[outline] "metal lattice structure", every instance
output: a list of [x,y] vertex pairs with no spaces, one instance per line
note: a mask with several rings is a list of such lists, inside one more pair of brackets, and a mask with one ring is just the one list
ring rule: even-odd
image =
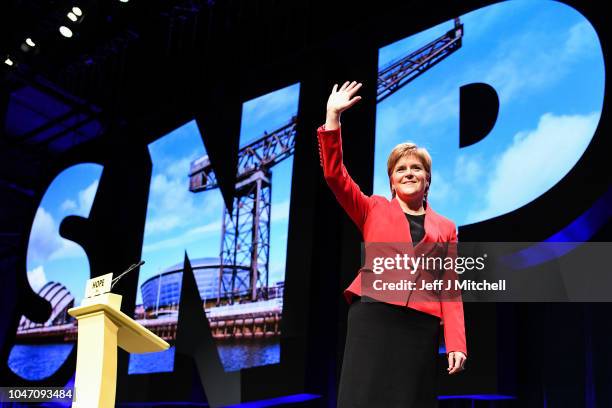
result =
[[[292,117],[288,123],[271,133],[267,134],[239,150],[237,181],[232,213],[224,208],[221,245],[219,285],[217,304],[225,300],[232,304],[236,299],[267,299],[269,282],[270,218],[271,212],[271,173],[270,168],[293,155],[295,147],[296,117]],[[205,156],[194,161],[191,166],[190,175],[190,191],[195,192],[207,191],[219,187],[208,156]]]
[[[237,299],[267,299],[270,235],[271,191],[271,168],[294,154],[297,118],[293,116],[288,123],[271,133],[266,133],[260,138],[240,149],[238,153],[237,182],[232,213],[224,209],[220,258],[219,289],[217,299],[218,304],[225,300],[231,304]],[[377,103],[385,99],[450,55],[460,48],[463,35],[463,26],[457,17],[454,21],[454,28],[442,36],[416,51],[390,64],[378,72]],[[192,162],[190,170],[190,191],[195,192],[207,191],[218,187],[218,183],[208,156],[204,156]]]
[[270,238],[271,194],[271,174],[263,170],[258,170],[250,175],[245,179],[238,183],[231,216],[226,208],[224,215],[220,265],[219,289],[217,299],[217,304],[221,303],[222,297],[226,298],[232,304],[235,298],[268,299],[268,283]]
[[462,45],[463,31],[463,24],[460,23],[459,18],[454,18],[454,28],[442,36],[421,48],[402,58],[391,63],[380,71],[378,75],[377,90],[377,103],[381,102],[404,86],[418,77],[459,49]]
[[[249,144],[241,148],[238,153],[237,177],[239,181],[246,178],[253,173],[264,168],[268,169],[293,155],[295,147],[295,135],[297,119],[294,115],[290,121],[270,134],[266,133],[260,138]],[[190,191],[195,192],[202,192],[217,188],[218,186],[216,178],[208,156],[204,156],[192,162],[190,170]]]

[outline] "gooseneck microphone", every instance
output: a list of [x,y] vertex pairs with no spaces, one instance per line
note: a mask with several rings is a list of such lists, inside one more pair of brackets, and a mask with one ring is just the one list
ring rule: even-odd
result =
[[111,290],[122,277],[133,270],[143,265],[146,261],[142,260],[137,263],[132,265],[126,270],[118,276],[112,280],[111,285]]

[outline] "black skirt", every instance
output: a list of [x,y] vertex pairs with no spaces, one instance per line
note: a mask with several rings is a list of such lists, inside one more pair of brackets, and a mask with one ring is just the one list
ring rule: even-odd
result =
[[350,307],[348,317],[347,335],[338,395],[338,408],[424,408],[437,407],[436,385],[440,321],[437,317],[408,308],[377,302],[369,302],[357,300]]

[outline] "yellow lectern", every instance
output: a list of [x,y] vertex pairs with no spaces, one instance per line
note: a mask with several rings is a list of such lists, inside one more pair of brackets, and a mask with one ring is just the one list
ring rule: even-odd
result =
[[137,323],[127,315],[120,311],[121,295],[106,293],[100,295],[84,299],[81,306],[69,309],[68,313],[78,320],[78,329],[77,356],[74,400],[71,407],[86,408],[113,408],[115,403],[117,366],[117,346],[131,353],[145,353],[165,350],[169,348],[169,344],[147,329]]

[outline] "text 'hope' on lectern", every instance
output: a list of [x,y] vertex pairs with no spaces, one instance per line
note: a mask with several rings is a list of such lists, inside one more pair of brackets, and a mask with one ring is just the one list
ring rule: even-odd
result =
[[69,309],[68,313],[78,320],[77,358],[74,399],[72,407],[85,408],[113,408],[115,403],[117,368],[117,346],[131,353],[144,353],[161,351],[170,348],[168,343],[120,311],[121,299],[120,295],[109,293],[105,293],[84,299],[81,306]]

